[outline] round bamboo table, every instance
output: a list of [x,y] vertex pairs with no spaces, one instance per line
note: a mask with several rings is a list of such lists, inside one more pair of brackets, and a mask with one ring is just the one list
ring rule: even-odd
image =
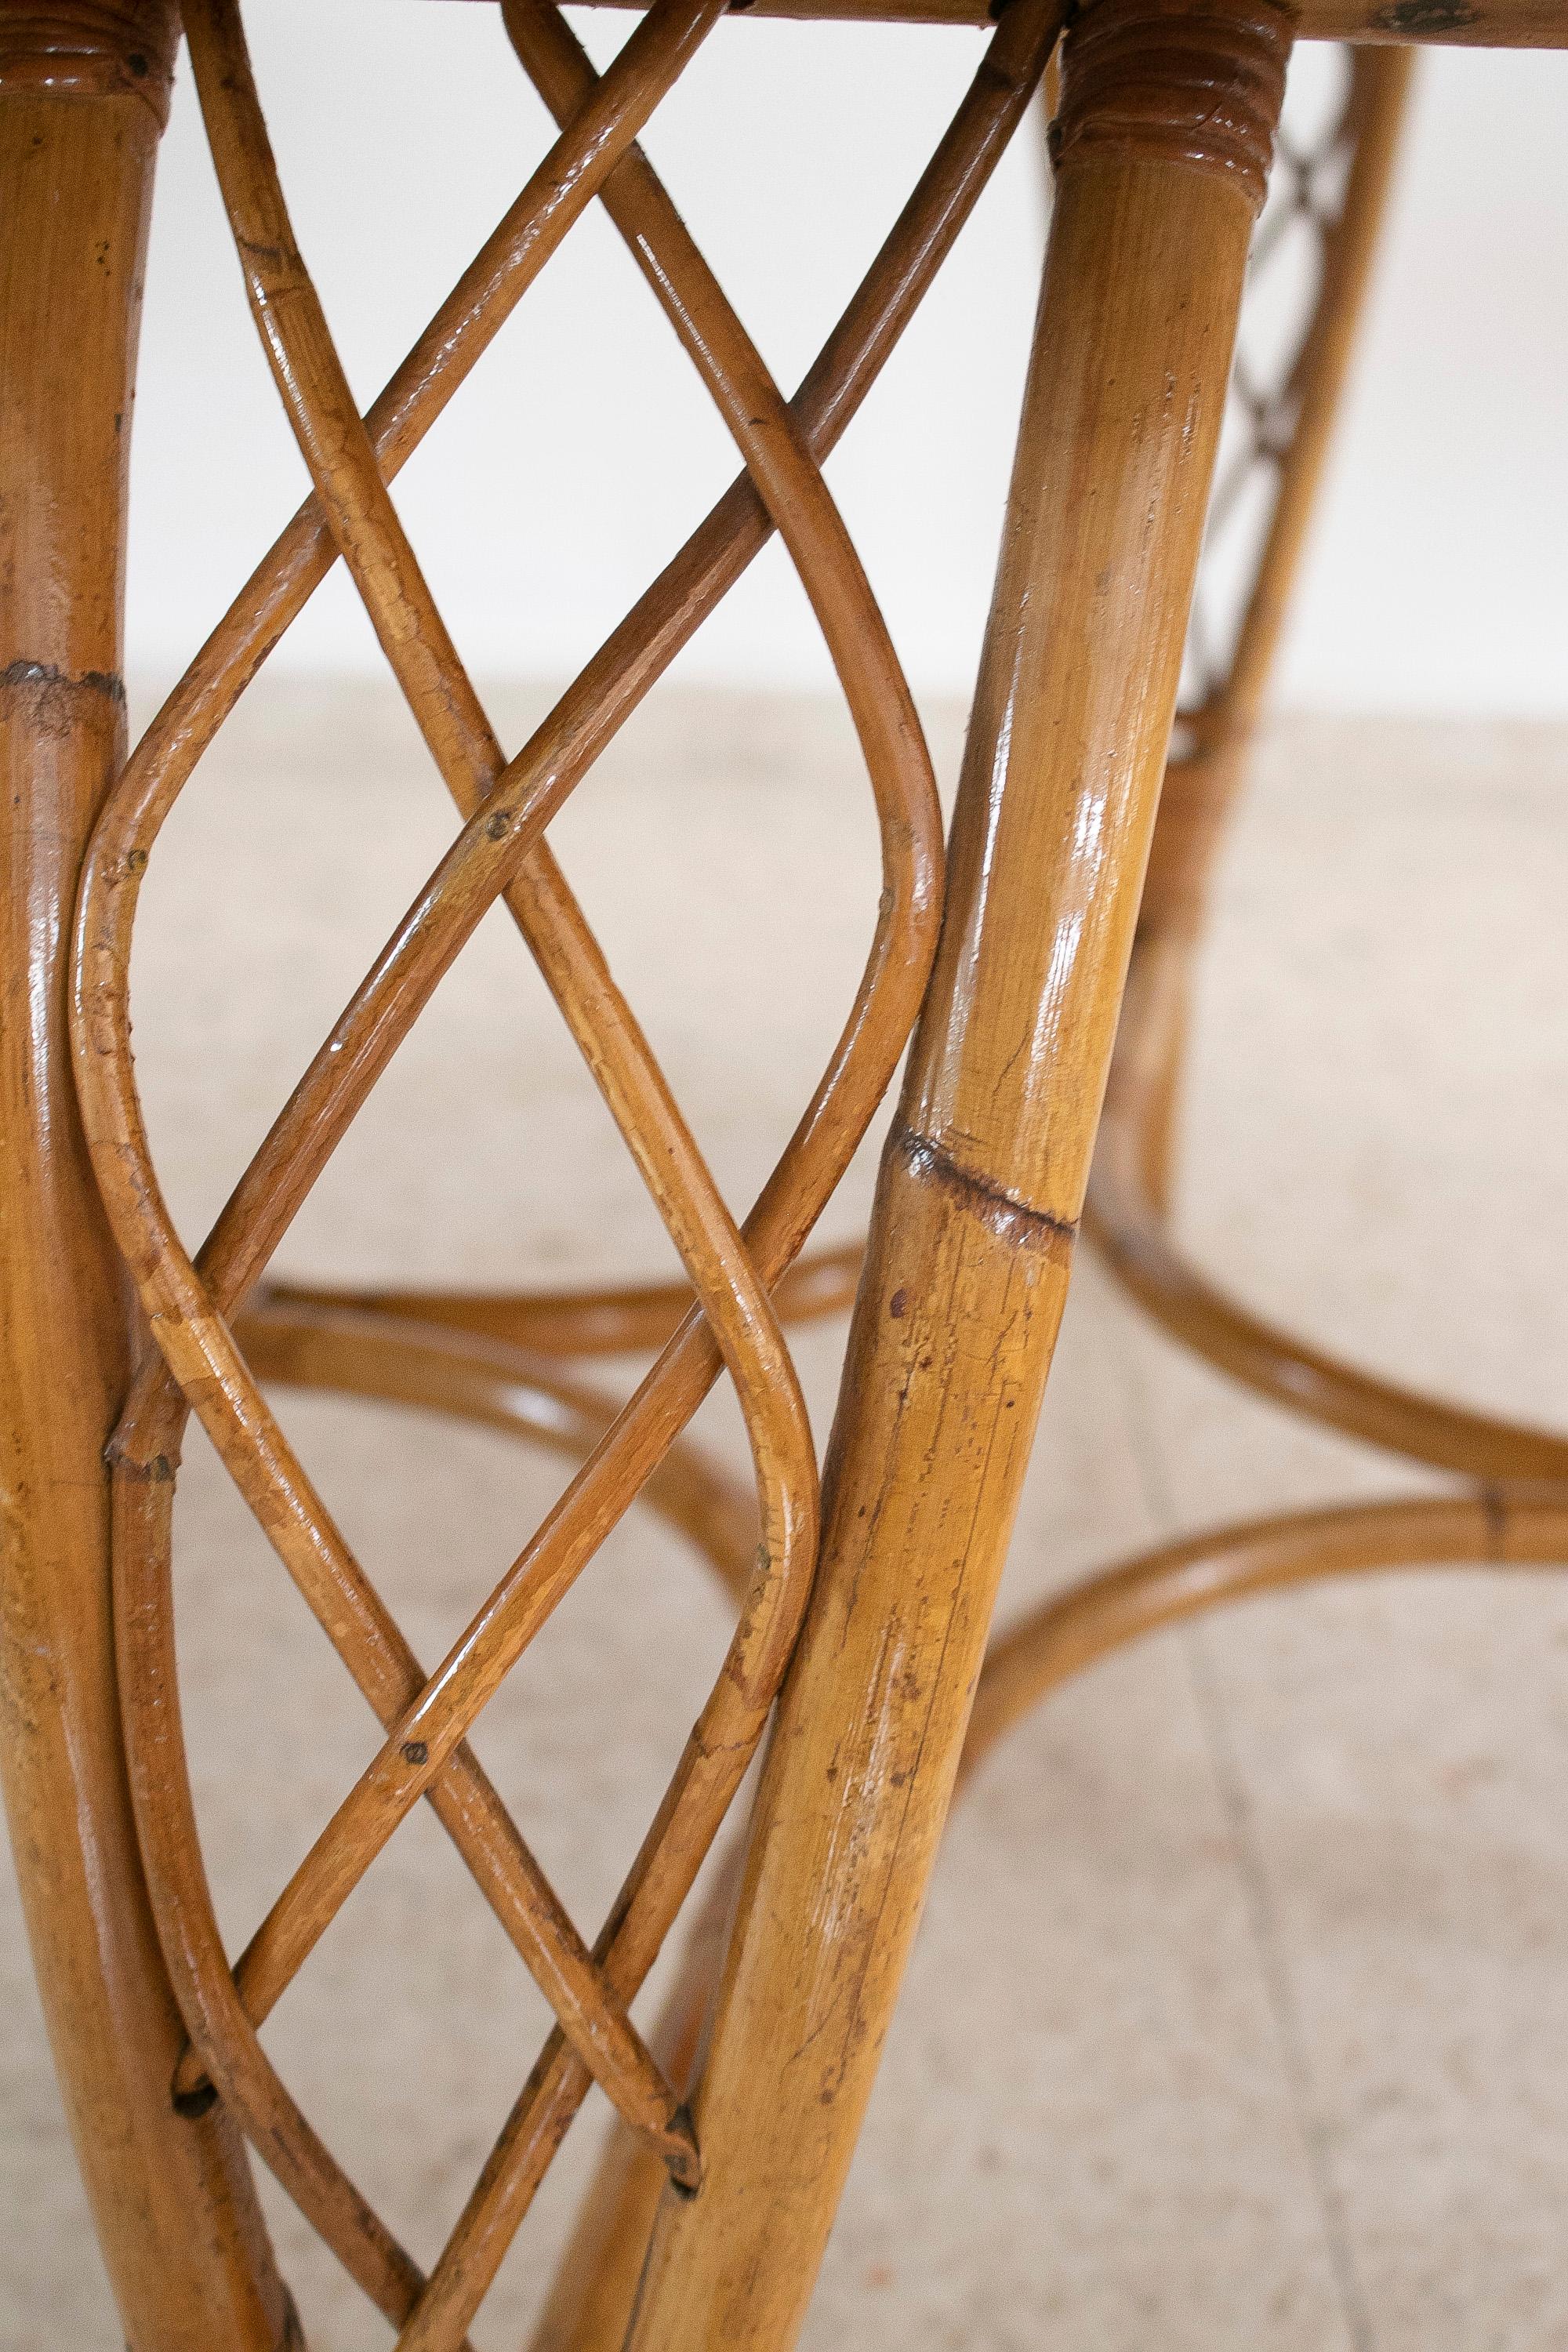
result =
[[[754,0],[760,11],[973,24],[976,74],[883,247],[794,397],[777,388],[638,145],[638,132],[723,14],[724,0],[656,0],[601,76],[551,0],[500,0],[507,31],[560,136],[363,420],[291,228],[234,0],[0,2],[0,757],[7,787],[0,957],[0,1414],[5,1532],[0,1768],[60,2082],[132,2352],[269,2352],[303,2340],[256,2200],[248,2143],[411,2352],[456,2352],[593,2082],[620,2115],[536,2341],[537,2352],[784,2352],[803,2320],[952,1795],[977,1756],[1073,1672],[1147,1630],[1264,1588],[1445,1560],[1539,1566],[1568,1559],[1568,1441],[1410,1394],[1276,1331],[1186,1262],[1166,1216],[1187,1000],[1209,869],[1243,767],[1364,289],[1415,41],[1568,45],[1568,0],[1006,0],[994,26],[981,0]],[[881,837],[882,881],[863,979],[794,1137],[746,1217],[732,1217],[548,846],[545,828],[611,739],[774,531],[799,572],[854,718]],[[138,1096],[127,1000],[139,892],[165,819],[247,685],[334,564],[344,562],[458,814],[451,845],[313,1057],[200,1250],[184,1249],[163,1201]],[[520,751],[504,752],[454,648],[386,488],[584,210],[599,202],[628,246],[736,443],[739,476]],[[522,934],[680,1254],[683,1286],[529,1295],[306,1289],[268,1279],[273,1256],[342,1137],[464,942],[499,900]],[[908,683],[822,472],[1048,75],[1056,200],[1004,544],[950,841]],[[558,2018],[439,2260],[425,2275],[333,2158],[265,2053],[258,2030],[418,1801],[427,1801]],[[1145,1308],[1190,1346],[1278,1402],[1457,1475],[1451,1498],[1348,1507],[1230,1528],[1105,1569],[986,1648],[991,1612],[1080,1226]],[[120,671],[127,434],[151,178],[182,28],[256,325],[313,487],[128,758]],[[736,1634],[610,1913],[589,1939],[569,1917],[468,1743],[481,1711],[616,1523],[640,1498],[682,1530],[735,1595]],[[376,1717],[384,1741],[237,1957],[214,1919],[182,1740],[169,1565],[181,1436],[194,1413]],[[571,1482],[444,1660],[418,1660],[268,1407],[271,1384],[334,1389],[485,1422],[569,1456]],[[757,1799],[662,2023],[646,2039],[630,2011],[770,1728]],[[1232,362],[1246,285],[1304,230],[1315,256],[1293,345],[1267,382]],[[810,1252],[811,1233],[913,1039],[864,1250]],[[820,1478],[784,1328],[853,1306],[840,1411]],[[682,1433],[721,1376],[744,1411],[754,1490],[732,1489]],[[1340,99],[1303,133],[1279,121],[1293,40],[1346,43]],[[1201,551],[1258,513],[1228,613],[1192,625]],[[654,1360],[624,1408],[582,1380],[572,1360],[626,1352]]]

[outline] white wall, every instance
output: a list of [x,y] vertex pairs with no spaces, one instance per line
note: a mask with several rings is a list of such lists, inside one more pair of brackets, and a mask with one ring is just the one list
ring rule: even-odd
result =
[[[1568,58],[1456,53],[1429,56],[1375,308],[1285,666],[1287,698],[1314,707],[1568,711]],[[398,499],[461,649],[479,673],[554,677],[577,666],[670,553],[734,469],[727,436],[612,232],[596,215],[580,226],[399,484]],[[301,244],[325,297],[356,391],[367,402],[544,148],[547,121],[505,47],[497,9],[408,0],[251,0],[252,47]],[[723,24],[655,122],[647,143],[777,374],[792,388],[859,276],[973,70],[981,45],[972,33],[797,26],[753,20]],[[1026,133],[1004,166],[933,296],[830,471],[918,688],[961,688],[971,677],[992,567],[1037,263],[1042,204],[1036,142]],[[186,658],[294,504],[304,478],[250,328],[184,69],[158,194],[135,446],[131,667],[165,674]],[[696,641],[685,674],[742,683],[820,684],[827,673],[803,597],[775,549]],[[352,597],[333,580],[278,658],[312,670],[372,667],[379,658]],[[602,62],[626,31],[625,18],[585,12],[574,19]]]
[[1284,699],[1321,708],[1568,714],[1568,54],[1431,51],[1420,62],[1414,121],[1362,347],[1279,683]]

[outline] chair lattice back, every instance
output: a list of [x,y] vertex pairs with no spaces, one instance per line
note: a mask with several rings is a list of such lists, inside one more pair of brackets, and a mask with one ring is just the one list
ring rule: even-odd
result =
[[[935,942],[942,855],[935,789],[910,691],[821,468],[912,316],[1038,85],[1061,24],[1061,0],[1010,0],[978,73],[897,224],[793,401],[779,393],[636,140],[723,12],[724,0],[658,0],[602,77],[550,0],[502,0],[510,39],[561,135],[363,421],[290,229],[234,0],[185,0],[186,33],[208,134],[257,324],[314,487],[134,751],[101,816],[82,883],[74,1015],[79,1096],[103,1198],[153,1338],[112,1447],[116,1602],[128,1760],[156,1920],[191,2039],[174,2095],[192,2112],[220,2096],[306,2217],[412,2352],[455,2352],[593,2081],[685,2189],[701,2165],[689,2115],[627,2013],[744,1777],[792,1650],[814,1566],[818,1493],[811,1437],[773,1297],[873,1118],[915,1019]],[[377,1078],[488,908],[501,900],[524,936],[667,1226],[695,1294],[681,1327],[438,1667],[420,1664],[270,1412],[235,1331],[240,1310]],[[836,1049],[785,1151],[743,1224],[732,1220],[543,837],[551,816],[776,530],[812,604],[857,726],[880,828],[884,884],[863,979]],[[341,557],[463,822],[452,844],[297,1085],[196,1256],[184,1251],[163,1199],[136,1091],[127,993],[140,880],[166,816],[245,688]],[[627,244],[739,446],[744,470],[514,757],[505,756],[466,675],[386,489],[578,217],[596,198]],[[573,1924],[467,1742],[478,1717],[610,1530],[643,1492],[721,1372],[734,1383],[752,1446],[760,1534],[737,1633],[618,1897],[591,1946]],[[333,2158],[263,2052],[258,2032],[344,1901],[420,1798],[428,1801],[558,2018],[442,2253],[427,2278]],[[193,1412],[377,1717],[385,1738],[233,1965],[224,1948],[205,1880],[178,1715],[170,1569],[174,1465]],[[1328,237],[1355,126],[1354,75],[1308,144],[1286,142],[1257,268],[1299,224]],[[1232,396],[1241,443],[1215,501],[1215,545],[1252,480],[1288,452],[1307,330],[1267,380],[1240,360]],[[1226,673],[1195,621],[1185,705],[1204,709]]]
[[1254,603],[1279,503],[1282,480],[1298,451],[1304,395],[1339,309],[1335,266],[1352,168],[1382,61],[1365,51],[1312,44],[1297,51],[1291,66],[1267,204],[1255,236],[1200,572],[1190,624],[1180,703],[1183,719],[1191,724],[1225,703]]
[[[897,225],[793,402],[780,394],[640,149],[637,133],[716,24],[725,0],[658,0],[601,78],[551,0],[503,0],[510,42],[560,126],[560,137],[363,421],[290,228],[234,0],[185,0],[185,29],[207,131],[255,319],[314,488],[150,728],[106,805],[82,879],[73,1016],[82,1111],[109,1218],[142,1298],[152,1339],[112,1448],[116,1608],[128,1761],[155,1916],[191,2040],[174,2095],[192,2112],[220,2097],[335,2256],[416,2352],[459,2347],[557,2147],[594,2079],[687,2189],[701,2168],[689,2115],[627,2015],[753,1755],[796,1634],[815,1562],[817,1469],[799,1390],[769,1295],[799,1250],[870,1121],[912,1025],[933,949],[941,891],[940,814],[920,724],[877,606],[820,469],[919,303],[1038,84],[1060,24],[1059,0],[1016,0]],[[484,914],[504,901],[593,1073],[683,1262],[695,1298],[679,1329],[435,1672],[419,1662],[270,1411],[236,1332],[240,1309],[385,1065]],[[544,828],[611,738],[776,529],[805,584],[856,722],[881,831],[883,887],[865,972],[838,1043],[789,1144],[743,1225],[733,1222],[544,839]],[[458,835],[290,1095],[198,1254],[186,1254],[163,1199],[136,1091],[127,997],[138,889],[161,828],[202,753],[273,647],[341,557],[463,821]],[[386,488],[575,221],[596,197],[628,245],[739,446],[744,471],[514,758],[504,756],[443,624]],[[751,1442],[761,1533],[737,1633],[619,1895],[592,1945],[577,1932],[467,1742],[478,1716],[609,1532],[648,1483],[721,1370],[734,1383]],[[558,2019],[438,2262],[426,2278],[329,2152],[265,2054],[258,2032],[346,1898],[419,1799],[427,1800]],[[192,1412],[376,1716],[385,1738],[232,1966],[205,1883],[179,1719],[169,1570],[174,1464]]]

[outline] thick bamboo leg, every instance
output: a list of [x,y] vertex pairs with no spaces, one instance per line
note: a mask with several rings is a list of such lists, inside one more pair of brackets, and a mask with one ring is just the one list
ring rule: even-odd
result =
[[823,1564],[766,1766],[711,2054],[695,2105],[704,2186],[662,2201],[628,2340],[635,2352],[781,2352],[797,2336],[858,2128],[944,1819],[1063,1299],[1163,771],[1247,249],[1282,88],[1289,21],[1264,0],[1094,0],[1067,38],[1056,209],[1001,567],[957,812],[943,941],[879,1186],[829,1464]]
[[124,749],[120,652],[125,456],[152,166],[167,97],[175,16],[161,0],[51,0],[47,8],[0,0],[0,766],[5,798],[0,838],[0,1492],[5,1552],[0,1600],[0,1772],[58,2077],[131,2352],[268,2352],[296,2337],[237,2137],[220,2114],[183,2120],[171,2105],[171,2075],[184,2040],[147,1906],[122,1764],[110,1614],[108,1492],[103,1450],[125,1385],[130,1332],[128,1293],[103,1224],[78,1125],[67,1040],[65,947],[81,853],[99,800]]

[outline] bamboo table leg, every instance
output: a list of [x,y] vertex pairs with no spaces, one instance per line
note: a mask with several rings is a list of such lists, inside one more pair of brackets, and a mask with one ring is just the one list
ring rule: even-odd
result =
[[1260,203],[1289,43],[1287,18],[1263,0],[1096,0],[1068,37],[1056,208],[1005,544],[957,813],[943,941],[881,1176],[828,1468],[823,1557],[807,1627],[784,1692],[696,2118],[706,2169],[696,2195],[665,2193],[628,2340],[635,2352],[784,2352],[801,2325],[871,2084],[952,1787],[993,1601],[1061,1310],[1177,692],[1179,667],[1252,224]]
[[108,1237],[79,1136],[66,1036],[66,939],[83,846],[101,794],[123,751],[123,695],[119,677],[126,437],[153,161],[167,95],[174,16],[160,0],[36,7],[0,0],[0,757],[5,800],[0,856],[0,1485],[5,1541],[0,1640],[0,1760],[19,1877],[64,2098],[131,2352],[272,2352],[294,2334],[237,2136],[221,2116],[183,2119],[171,2105],[172,2073],[184,2039],[147,1906],[122,1759],[110,1631],[105,1444],[125,1384],[131,1329],[128,1288]]

